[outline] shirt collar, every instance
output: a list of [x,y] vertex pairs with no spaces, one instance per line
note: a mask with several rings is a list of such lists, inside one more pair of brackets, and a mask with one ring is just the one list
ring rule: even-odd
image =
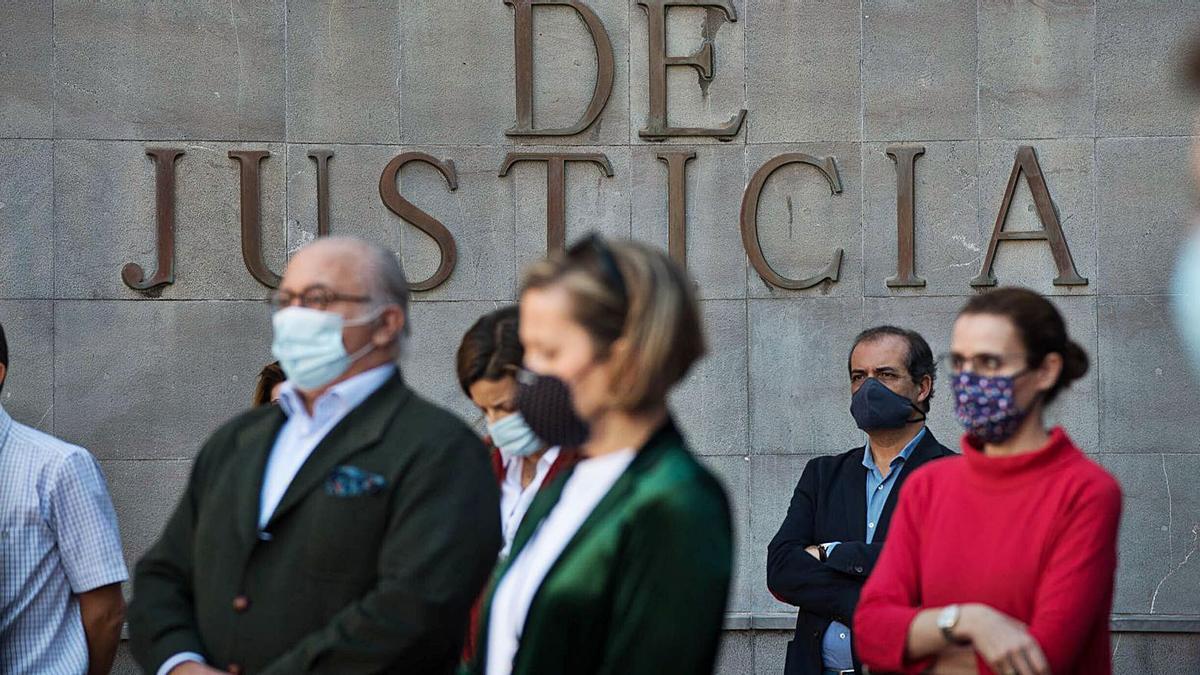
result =
[[[362,403],[388,380],[396,372],[396,365],[389,363],[366,371],[337,384],[321,395],[313,404],[314,417],[318,416],[320,410],[334,404],[341,409],[353,409]],[[309,417],[301,395],[291,381],[285,381],[281,387],[278,402],[279,406],[290,419],[298,414],[305,418]]]
[[[897,456],[890,462],[893,467],[898,463],[906,462],[914,451],[916,447],[923,439],[927,432],[927,427],[922,426],[922,428],[914,438],[910,440]],[[870,442],[868,438],[864,452],[864,457],[862,463],[864,467],[871,471],[876,471],[878,468],[870,448]]]

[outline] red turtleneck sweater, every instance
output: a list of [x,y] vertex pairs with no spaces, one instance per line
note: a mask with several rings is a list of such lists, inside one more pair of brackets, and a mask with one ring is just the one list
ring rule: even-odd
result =
[[[1046,447],[1030,453],[1000,458],[988,457],[964,439],[962,456],[934,462],[914,473],[904,485],[884,550],[861,595],[853,625],[854,643],[860,659],[874,671],[922,672],[933,660],[913,661],[905,657],[908,630],[919,610],[959,603],[983,603],[1025,623],[1043,650],[1055,675],[1105,675],[1111,673],[1109,623],[1117,558],[1117,535],[1121,506],[1120,486],[1105,470],[1084,456],[1061,428],[1055,428]],[[977,659],[980,673],[992,672],[981,659]]]

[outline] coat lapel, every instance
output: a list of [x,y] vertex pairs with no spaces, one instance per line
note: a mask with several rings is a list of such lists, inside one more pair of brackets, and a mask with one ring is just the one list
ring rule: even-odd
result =
[[[363,449],[378,443],[388,426],[412,395],[397,371],[384,385],[348,414],[328,433],[303,464],[283,495],[279,504],[268,520],[266,530],[303,500],[312,490],[323,484],[330,472],[345,460]],[[261,473],[259,484],[261,489]]]
[[233,490],[237,533],[245,545],[253,544],[257,536],[261,492],[267,460],[274,445],[275,439],[286,420],[286,416],[278,406],[272,406],[271,412],[256,419],[237,433],[235,439],[238,449],[236,456],[245,458],[246,462],[238,465],[248,467],[248,470],[233,472],[233,479],[238,483]]
[[850,456],[844,469],[843,479],[839,481],[841,496],[845,515],[844,524],[846,541],[859,541],[865,536],[867,528],[866,515],[866,479],[867,469],[861,464],[866,450],[863,446],[855,450]]

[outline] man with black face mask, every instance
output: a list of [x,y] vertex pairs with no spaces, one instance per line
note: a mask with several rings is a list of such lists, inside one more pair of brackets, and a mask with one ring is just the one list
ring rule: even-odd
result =
[[953,454],[936,440],[925,425],[937,370],[928,342],[916,332],[891,326],[879,326],[862,332],[853,344],[848,363],[851,397],[850,411],[858,427],[867,433],[867,445],[842,454],[815,458],[806,465],[783,523],[768,549],[768,587],[777,598],[799,608],[795,638],[789,645],[784,675],[823,675],[860,673],[862,668],[853,654],[850,627],[859,593],[880,554],[901,484],[920,464]]

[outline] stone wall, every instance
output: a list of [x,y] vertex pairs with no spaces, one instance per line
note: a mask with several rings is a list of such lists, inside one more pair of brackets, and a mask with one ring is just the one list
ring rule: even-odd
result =
[[[1200,451],[1189,423],[1200,415],[1200,394],[1170,327],[1166,279],[1193,212],[1187,167],[1195,105],[1178,76],[1178,56],[1200,19],[1197,2],[1112,0],[1060,2],[734,0],[736,23],[715,9],[672,9],[666,39],[671,55],[713,47],[714,78],[703,82],[691,68],[672,68],[667,81],[672,124],[716,127],[744,108],[747,120],[733,142],[684,138],[656,144],[638,138],[649,108],[647,15],[632,0],[588,0],[613,41],[615,87],[598,121],[578,136],[515,139],[513,10],[500,0],[108,2],[21,0],[0,3],[0,315],[9,336],[13,361],[2,403],[16,418],[87,447],[99,457],[111,486],[131,564],[154,539],[183,486],[198,444],[213,427],[248,403],[255,373],[270,356],[266,289],[247,272],[240,253],[238,148],[270,151],[262,166],[262,229],[266,264],[279,273],[289,252],[316,236],[316,149],[330,150],[331,231],[368,237],[396,248],[413,280],[430,276],[440,260],[432,240],[388,211],[378,196],[379,172],[398,153],[415,150],[455,161],[458,190],[429,165],[411,164],[399,176],[404,196],[443,222],[458,242],[459,264],[447,283],[416,296],[404,372],[419,391],[475,420],[453,377],[452,355],[461,333],[477,315],[514,300],[521,269],[546,246],[546,169],[526,162],[498,177],[505,153],[533,149],[604,153],[615,175],[582,163],[567,166],[567,238],[592,230],[667,246],[667,174],[661,150],[688,148],[687,258],[701,295],[713,351],[675,396],[676,411],[696,450],[725,482],[737,513],[738,567],[722,669],[728,673],[780,672],[789,619],[765,589],[765,551],[806,461],[861,442],[850,418],[844,360],[850,339],[865,326],[891,321],[918,329],[942,352],[955,311],[973,291],[1018,146],[1035,147],[1084,286],[1054,286],[1055,265],[1045,242],[1004,242],[994,264],[997,279],[1052,293],[1094,366],[1054,412],[1081,444],[1121,480],[1126,494],[1114,642],[1118,672],[1198,672],[1200,651],[1195,635],[1171,631],[1200,630],[1200,568],[1194,560],[1200,523]],[[534,121],[541,128],[573,124],[591,97],[596,58],[583,23],[570,7],[535,11]],[[811,167],[785,166],[766,184],[759,212],[760,237],[769,262],[785,277],[811,276],[843,248],[839,280],[796,292],[772,288],[748,265],[737,226],[742,189],[764,161],[787,151],[834,157],[843,190],[836,195]],[[154,270],[155,176],[148,147],[177,147],[176,281],[154,298],[124,286],[120,269],[130,261]],[[926,147],[916,166],[916,267],[924,288],[889,289],[897,258],[895,165],[884,149],[896,143]],[[1020,182],[1008,229],[1040,229],[1029,187]],[[944,442],[957,435],[942,385],[930,420]]]

